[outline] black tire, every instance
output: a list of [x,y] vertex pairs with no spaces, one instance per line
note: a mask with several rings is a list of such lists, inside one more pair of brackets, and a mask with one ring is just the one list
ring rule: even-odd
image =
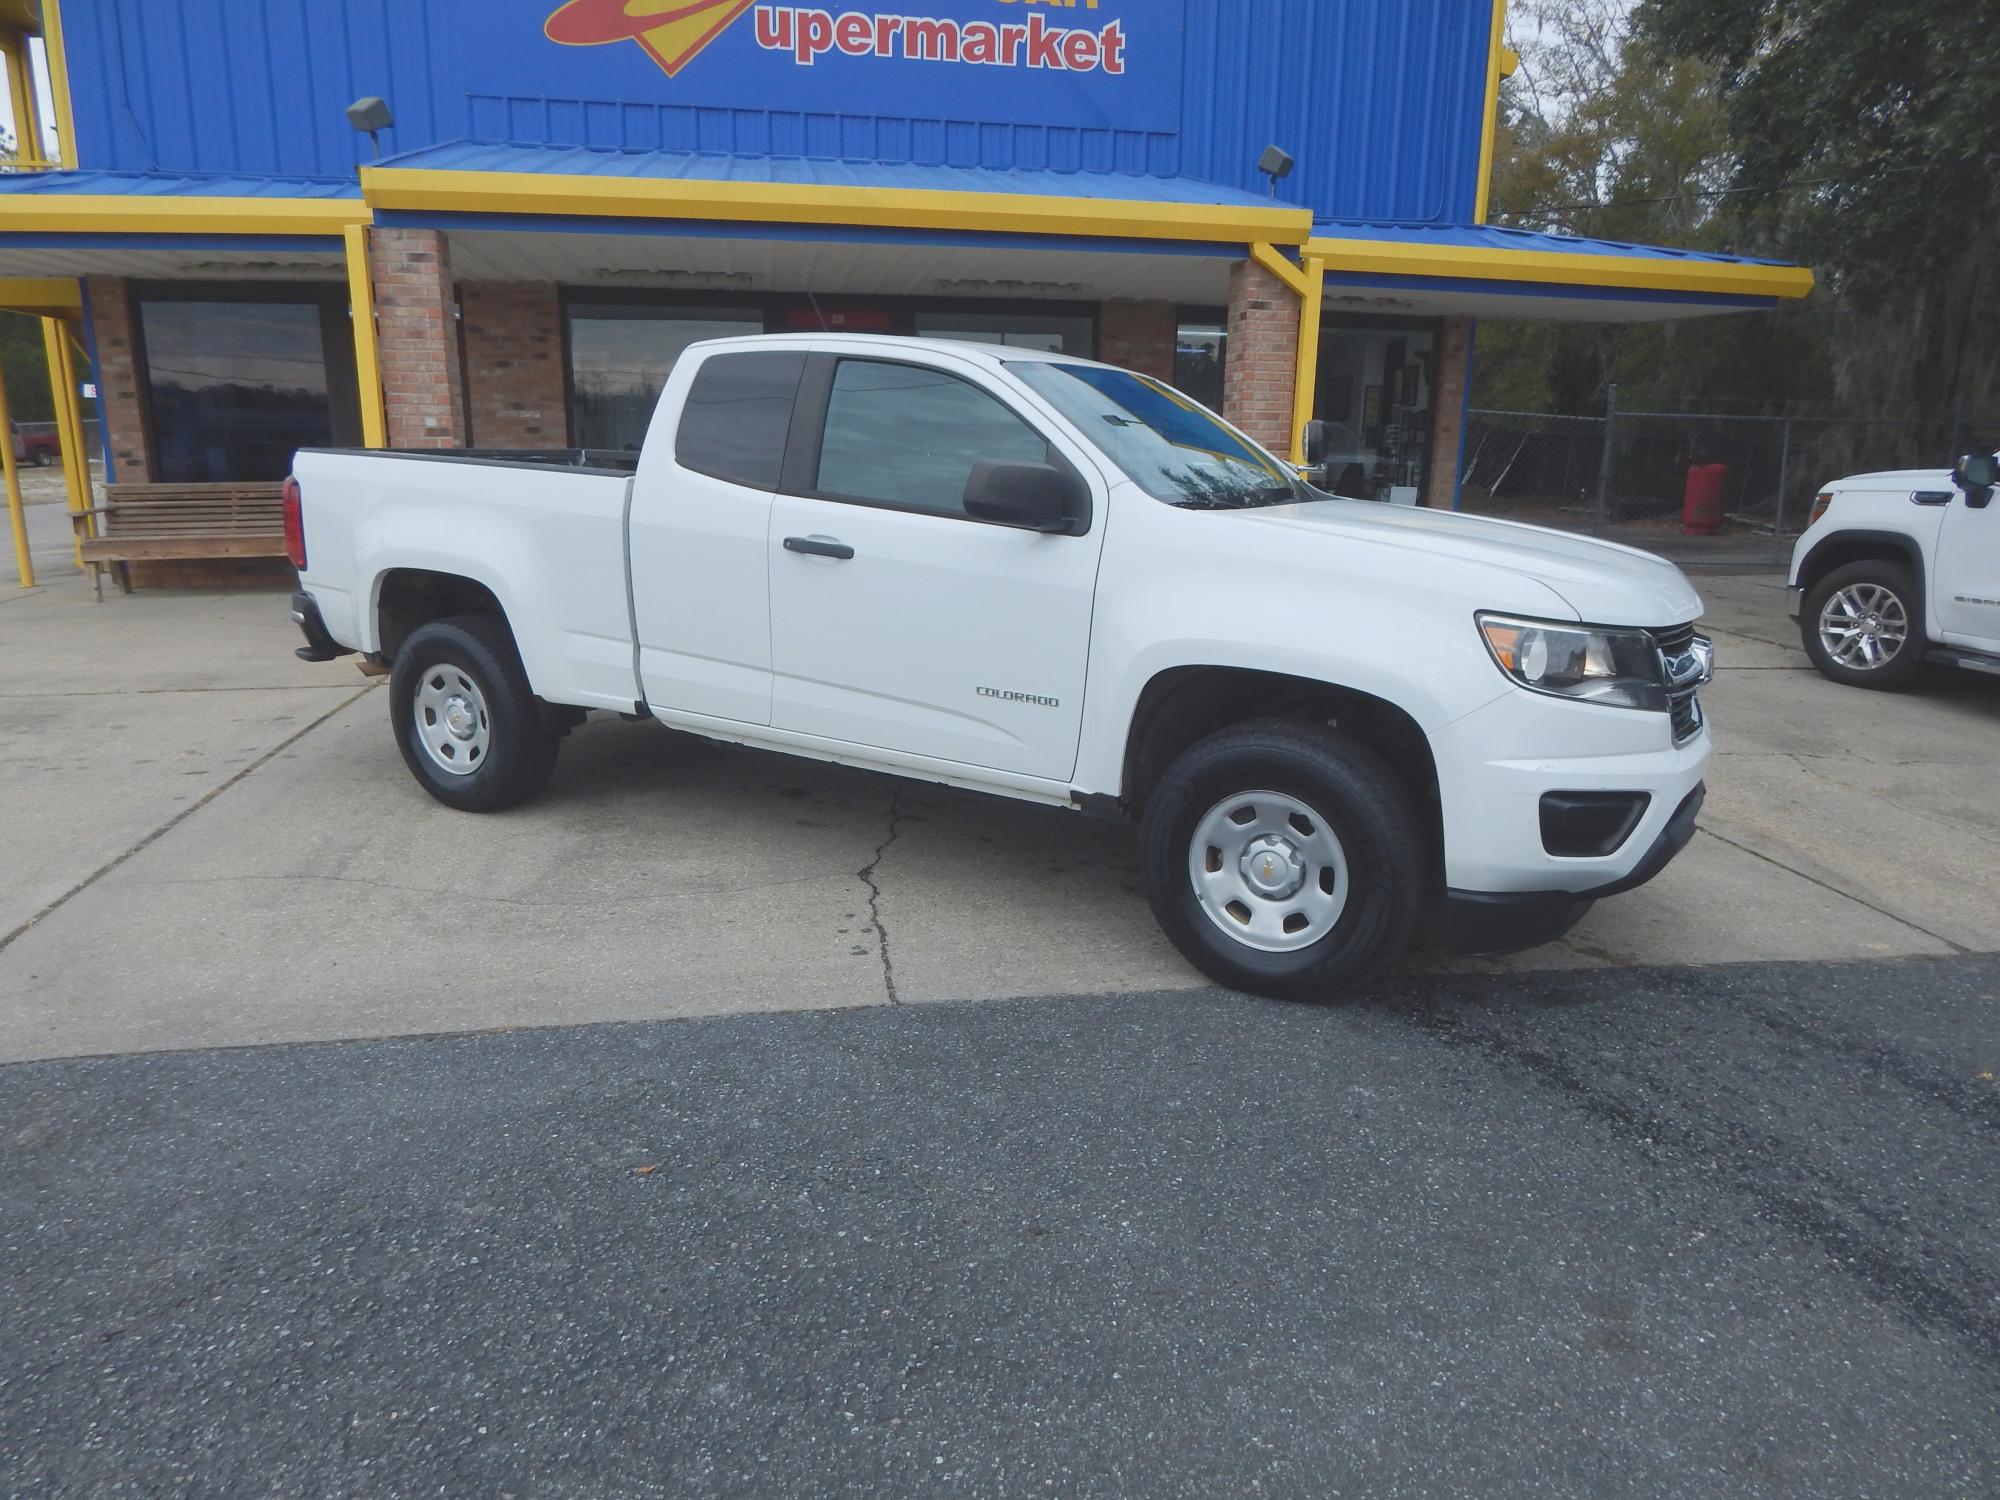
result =
[[[1871,559],[1844,565],[1829,572],[1808,594],[1799,619],[1803,647],[1817,669],[1830,680],[1846,685],[1884,691],[1896,691],[1909,685],[1921,667],[1925,643],[1922,601],[1908,567],[1893,561]],[[1879,664],[1867,667],[1851,665],[1836,659],[1821,637],[1820,625],[1823,614],[1835,596],[1853,588],[1884,590],[1901,612],[1904,629],[1902,643]]]
[[[551,727],[529,685],[506,622],[492,615],[467,615],[429,623],[410,633],[397,653],[390,681],[390,714],[397,743],[413,776],[436,799],[462,811],[487,812],[514,806],[532,796],[546,782],[555,764],[560,733]],[[464,742],[439,731],[433,714],[430,732],[453,762],[468,756],[468,772],[449,771],[427,747],[419,693],[462,692],[467,683],[475,691],[458,699],[459,706],[484,709],[469,716],[479,725]]]
[[39,468],[45,468],[53,466],[55,459],[53,454],[46,448],[36,449],[33,459],[34,465]]
[[[1282,720],[1247,723],[1202,740],[1173,761],[1150,796],[1143,837],[1143,876],[1157,920],[1177,949],[1205,974],[1232,988],[1281,998],[1324,998],[1378,973],[1404,951],[1424,904],[1426,857],[1422,826],[1408,790],[1378,753],[1359,741],[1324,727]],[[1281,952],[1266,951],[1223,930],[1223,916],[1212,917],[1195,887],[1192,846],[1200,826],[1230,798],[1263,791],[1295,800],[1317,814],[1340,844],[1348,872],[1346,900],[1330,928],[1307,946]]]

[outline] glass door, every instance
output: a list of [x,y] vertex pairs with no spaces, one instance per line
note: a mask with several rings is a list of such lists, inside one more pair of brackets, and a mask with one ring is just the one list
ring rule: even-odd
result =
[[1317,378],[1316,415],[1334,428],[1325,475],[1327,486],[1341,495],[1416,505],[1428,480],[1438,331],[1432,323],[1346,320],[1323,327]]

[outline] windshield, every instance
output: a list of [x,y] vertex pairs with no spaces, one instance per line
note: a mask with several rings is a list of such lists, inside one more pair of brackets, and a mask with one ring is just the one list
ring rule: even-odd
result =
[[1148,493],[1167,503],[1188,509],[1238,509],[1279,504],[1308,498],[1304,487],[1287,468],[1255,447],[1199,405],[1159,381],[1118,369],[1037,361],[1009,361],[1008,369],[1052,404]]

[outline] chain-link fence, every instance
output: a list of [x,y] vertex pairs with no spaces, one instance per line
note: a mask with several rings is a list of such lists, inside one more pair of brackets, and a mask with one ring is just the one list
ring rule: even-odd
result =
[[1814,495],[1825,482],[1846,475],[1889,469],[1948,467],[1961,450],[2000,442],[2000,422],[1763,416],[1618,410],[1614,391],[1603,416],[1568,416],[1476,409],[1468,413],[1461,477],[1461,506],[1469,510],[1575,529],[1632,534],[1642,545],[1648,536],[1709,535],[1732,539],[1738,552],[1756,553],[1760,537],[1775,557],[1806,525]]

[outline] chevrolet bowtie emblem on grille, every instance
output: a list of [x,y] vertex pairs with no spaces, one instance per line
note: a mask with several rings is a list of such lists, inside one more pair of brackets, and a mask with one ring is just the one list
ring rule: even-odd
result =
[[544,27],[547,38],[562,45],[589,46],[628,40],[637,42],[671,78],[750,8],[754,0],[570,0],[549,16]]

